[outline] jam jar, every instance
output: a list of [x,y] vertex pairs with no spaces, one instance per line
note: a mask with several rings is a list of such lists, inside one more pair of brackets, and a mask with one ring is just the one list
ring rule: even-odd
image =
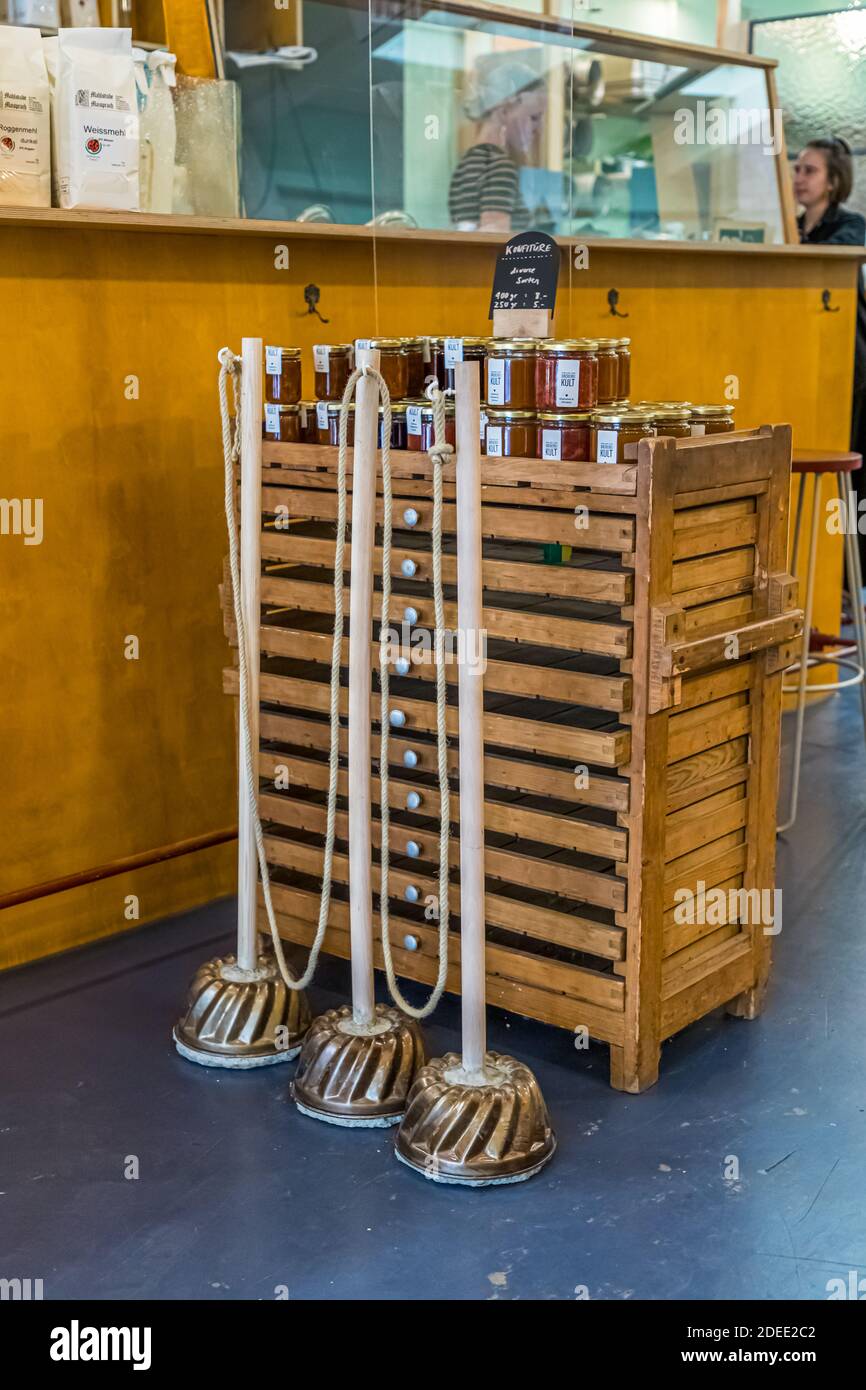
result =
[[[409,450],[429,452],[434,442],[434,414],[432,402],[425,400],[411,402],[407,403],[407,446]],[[445,440],[454,447],[456,443],[455,404],[452,398],[444,401],[445,417]]]
[[630,395],[631,367],[630,338],[625,337],[617,340],[617,353],[619,366],[617,400],[622,401],[627,401]]
[[590,461],[591,433],[591,416],[589,412],[553,412],[539,411],[538,419],[537,458],[549,461]]
[[564,340],[543,340],[538,346],[536,388],[538,409],[549,411],[586,411],[595,407],[598,401],[599,360],[596,339],[568,339]]
[[693,436],[699,435],[730,432],[735,430],[734,409],[733,405],[696,405],[691,407],[690,416],[690,431]]
[[427,376],[434,374],[431,362],[430,341],[429,337],[417,336],[415,337],[402,337],[400,340],[407,358],[407,398],[411,399],[419,397],[423,394]]
[[511,411],[534,411],[536,406],[536,383],[535,379],[539,345],[538,340],[529,338],[511,339],[490,339],[487,348],[486,377],[486,401],[495,408],[505,408]]
[[409,359],[401,339],[380,337],[369,340],[369,347],[378,351],[380,355],[379,371],[387,386],[391,397],[394,401],[407,399],[408,393],[408,375]]
[[596,410],[591,416],[592,436],[590,454],[591,459],[600,464],[622,464],[636,461],[639,439],[655,435],[655,430],[651,416],[646,412],[633,409]]
[[353,345],[346,343],[338,344],[316,344],[313,348],[315,379],[315,395],[318,400],[341,400],[352,370],[353,358]]
[[297,405],[301,397],[301,349],[296,347],[265,346],[265,398],[267,403],[279,405]]
[[[407,410],[407,401],[391,401],[391,429],[390,448],[396,450],[405,450],[407,446],[406,430],[407,426],[406,414]],[[383,437],[384,405],[380,404],[378,410],[377,447],[382,448]]]
[[316,413],[317,401],[301,401],[299,405],[300,434],[301,442],[308,444],[315,444],[319,443]]
[[497,410],[488,408],[486,412],[487,421],[485,431],[484,452],[489,457],[518,457],[533,458],[537,456],[538,417],[533,410]]
[[659,436],[688,437],[691,433],[690,417],[691,409],[689,403],[666,403],[649,404],[643,409],[652,422],[655,434]]
[[484,363],[487,357],[488,339],[484,337],[469,337],[455,338],[447,337],[437,341],[436,375],[443,389],[453,391],[455,387],[454,366],[459,361],[477,361],[481,364],[479,368],[481,389],[483,394],[485,378]]
[[292,443],[300,443],[301,439],[300,405],[283,406],[266,403],[264,414],[263,437],[273,442]]
[[[339,443],[339,422],[341,406],[341,402],[318,402],[316,408],[318,443],[338,447]],[[354,428],[355,406],[352,402],[348,408],[347,433],[347,441],[350,445],[354,443]]]
[[598,385],[597,402],[600,407],[622,399],[619,393],[619,338],[598,338]]

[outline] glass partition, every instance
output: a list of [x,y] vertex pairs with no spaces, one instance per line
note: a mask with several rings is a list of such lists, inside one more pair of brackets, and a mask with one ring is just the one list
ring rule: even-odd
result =
[[565,19],[500,7],[373,0],[355,5],[307,0],[303,7],[303,41],[317,56],[298,68],[227,55],[227,70],[241,85],[243,117],[243,187],[247,216],[463,230],[518,230],[529,225],[561,235],[711,240],[726,237],[775,243],[784,240],[773,129],[765,67],[716,63],[714,55],[659,42],[656,50],[620,36],[600,37]]

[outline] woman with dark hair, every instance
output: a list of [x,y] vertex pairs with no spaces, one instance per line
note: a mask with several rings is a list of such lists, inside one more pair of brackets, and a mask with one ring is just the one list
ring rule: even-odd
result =
[[[833,137],[811,140],[799,154],[794,166],[794,195],[804,210],[798,220],[801,243],[866,245],[866,218],[843,205],[853,188],[853,167],[850,148],[844,139]],[[866,457],[866,298],[861,267],[858,277],[858,292],[851,439],[850,448]],[[854,475],[859,499],[866,495],[866,461],[864,467]],[[862,562],[866,569],[866,536],[858,534]]]

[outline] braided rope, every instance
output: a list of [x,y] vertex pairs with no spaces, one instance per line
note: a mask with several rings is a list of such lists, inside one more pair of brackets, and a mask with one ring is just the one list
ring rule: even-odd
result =
[[403,1012],[419,1020],[433,1012],[445,988],[448,973],[450,794],[447,766],[446,711],[447,686],[444,653],[444,605],[442,587],[442,465],[455,451],[445,440],[445,410],[443,393],[434,387],[430,392],[434,418],[434,443],[429,453],[433,466],[434,496],[432,539],[435,638],[438,776],[440,804],[438,923],[438,971],[436,983],[425,1005],[417,1008],[407,1002],[398,985],[392,958],[389,909],[390,832],[389,785],[389,737],[390,731],[388,637],[391,586],[392,498],[390,463],[390,402],[385,394],[387,420],[383,428],[382,466],[384,511],[380,645],[381,742],[380,749],[381,857],[380,912],[382,948],[389,990],[394,1001]]
[[[334,596],[335,612],[331,660],[329,777],[325,851],[318,923],[304,975],[296,979],[287,965],[274,914],[269,872],[259,811],[250,729],[250,707],[246,625],[241,603],[239,544],[234,506],[234,466],[240,454],[240,395],[238,387],[242,361],[226,348],[220,351],[219,395],[225,470],[225,510],[228,530],[233,606],[238,638],[241,725],[244,763],[266,913],[280,973],[287,987],[298,992],[307,987],[315,973],[329,918],[336,822],[336,804],[339,761],[339,679],[344,620],[343,609],[343,572],[347,507],[346,466],[348,402],[360,373],[355,372],[348,383],[341,408],[338,465],[338,508],[334,574]],[[227,378],[231,375],[236,417],[235,433],[232,437],[227,398]]]

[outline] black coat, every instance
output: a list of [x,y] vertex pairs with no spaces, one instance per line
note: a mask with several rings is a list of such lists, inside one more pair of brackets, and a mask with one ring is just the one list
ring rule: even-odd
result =
[[[831,205],[822,218],[807,234],[803,232],[803,216],[797,219],[801,242],[805,244],[835,244],[866,245],[866,217],[841,205]],[[856,329],[854,380],[854,392],[866,390],[866,297],[861,266],[858,272],[858,295]]]

